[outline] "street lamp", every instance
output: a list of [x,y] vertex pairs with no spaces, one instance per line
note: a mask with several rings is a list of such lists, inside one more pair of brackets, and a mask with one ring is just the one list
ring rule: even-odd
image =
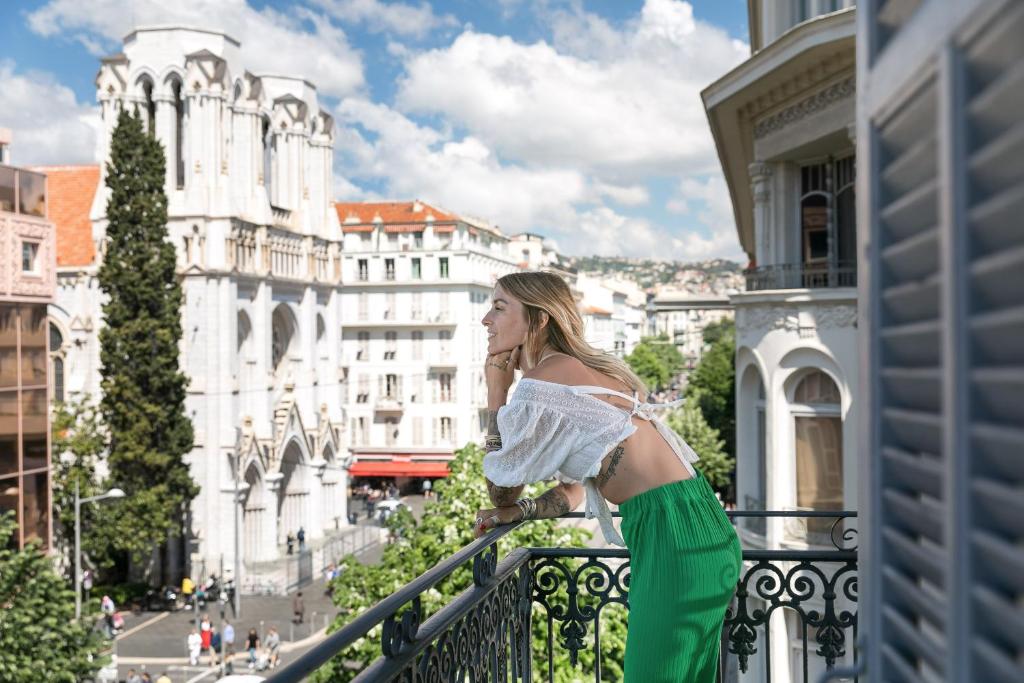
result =
[[113,488],[103,494],[81,499],[79,491],[79,483],[76,479],[75,486],[74,515],[75,527],[75,547],[74,551],[75,571],[75,612],[76,620],[81,617],[81,584],[82,578],[81,574],[80,541],[81,530],[80,513],[81,504],[100,501],[107,499],[123,498],[126,494],[119,488]]

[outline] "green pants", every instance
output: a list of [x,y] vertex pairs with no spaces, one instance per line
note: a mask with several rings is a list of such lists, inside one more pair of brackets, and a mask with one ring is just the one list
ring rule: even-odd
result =
[[725,610],[733,597],[741,566],[741,551],[738,537],[706,479],[699,471],[695,478],[666,484],[639,494],[621,504],[622,533],[631,554],[628,629],[624,669],[626,683],[714,683],[716,675]]

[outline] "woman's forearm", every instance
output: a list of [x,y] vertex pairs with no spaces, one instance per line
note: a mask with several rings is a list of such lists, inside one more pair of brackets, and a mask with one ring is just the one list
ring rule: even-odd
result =
[[[505,507],[513,505],[523,490],[524,486],[504,487],[495,485],[490,480],[486,480],[487,489],[491,504],[497,507]],[[497,410],[492,408],[489,412],[488,427],[485,442],[485,451],[501,450],[501,438],[497,424]]]

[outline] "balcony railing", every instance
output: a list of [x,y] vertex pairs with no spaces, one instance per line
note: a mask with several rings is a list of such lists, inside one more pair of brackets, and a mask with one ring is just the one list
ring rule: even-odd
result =
[[[630,562],[627,548],[517,548],[500,559],[497,541],[516,527],[508,524],[466,546],[333,633],[271,678],[274,683],[299,681],[364,637],[379,639],[381,656],[355,677],[355,681],[430,680],[448,681],[483,680],[533,681],[535,669],[538,680],[554,680],[555,647],[567,651],[571,666],[580,667],[580,653],[592,650],[593,670],[577,673],[600,683],[609,660],[603,656],[601,618],[609,609],[628,609]],[[730,518],[745,517],[807,517],[832,519],[832,548],[811,550],[743,550],[744,568],[737,583],[734,600],[727,611],[722,633],[718,681],[734,680],[741,671],[747,681],[755,670],[762,671],[756,680],[772,681],[769,622],[778,611],[790,614],[797,627],[789,642],[802,642],[801,660],[792,662],[792,680],[812,681],[815,673],[855,662],[858,594],[856,532],[846,520],[857,517],[853,512],[779,512],[729,511]],[[472,585],[433,614],[425,614],[422,596],[464,566],[472,567]],[[534,641],[534,625],[544,630],[542,641]]]
[[834,268],[823,264],[787,263],[769,265],[746,269],[744,273],[746,281],[746,292],[781,289],[820,288],[857,287],[857,267],[856,262],[841,261]]

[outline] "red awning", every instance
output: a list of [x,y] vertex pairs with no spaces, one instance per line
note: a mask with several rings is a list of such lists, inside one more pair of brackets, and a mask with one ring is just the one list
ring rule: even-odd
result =
[[398,477],[402,476],[413,477],[448,477],[449,471],[446,462],[403,462],[381,461],[364,461],[353,463],[350,469],[350,476],[357,477]]

